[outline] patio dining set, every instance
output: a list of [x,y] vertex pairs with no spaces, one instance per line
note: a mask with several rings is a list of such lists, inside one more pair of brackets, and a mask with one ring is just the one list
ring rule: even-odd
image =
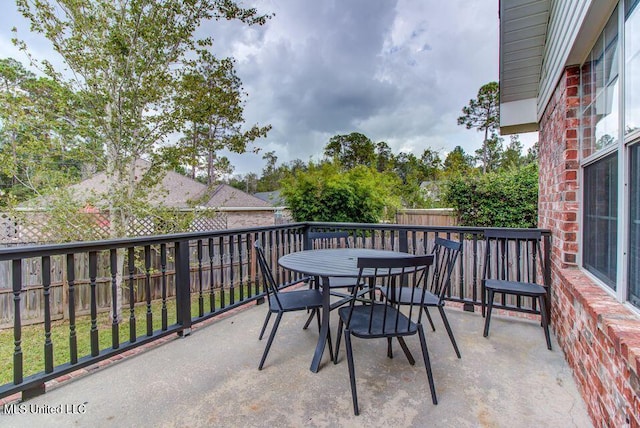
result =
[[[309,316],[303,328],[307,328],[315,318],[320,333],[309,370],[317,374],[326,347],[334,364],[339,362],[340,341],[344,338],[354,413],[359,414],[352,339],[387,339],[387,357],[393,358],[393,347],[395,338],[409,363],[414,366],[415,360],[404,339],[417,334],[424,363],[433,405],[438,402],[423,325],[425,317],[433,331],[436,330],[428,308],[437,308],[457,358],[462,357],[444,309],[446,293],[451,285],[451,277],[462,249],[462,243],[436,236],[430,254],[415,255],[397,251],[351,248],[349,232],[339,231],[308,232],[309,249],[290,253],[278,258],[280,268],[303,276],[289,283],[278,284],[260,239],[254,244],[260,269],[265,281],[269,306],[259,337],[264,337],[272,314],[276,315],[258,369],[263,369],[284,312],[307,311]],[[496,293],[505,302],[506,296],[533,298],[533,308],[539,312],[548,350],[552,350],[549,332],[549,288],[540,274],[544,269],[540,246],[541,232],[533,230],[500,230],[488,229],[484,232],[486,249],[482,265],[482,313],[485,319],[483,336],[488,337],[492,310]],[[338,319],[338,330],[334,344],[330,327],[330,313],[337,309]]]

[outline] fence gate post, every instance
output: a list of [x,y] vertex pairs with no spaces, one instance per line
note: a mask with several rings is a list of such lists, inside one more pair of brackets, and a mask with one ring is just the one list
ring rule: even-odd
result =
[[189,240],[175,241],[175,273],[177,321],[183,328],[178,333],[179,336],[186,336],[190,334],[191,330],[191,314],[190,275],[189,252]]

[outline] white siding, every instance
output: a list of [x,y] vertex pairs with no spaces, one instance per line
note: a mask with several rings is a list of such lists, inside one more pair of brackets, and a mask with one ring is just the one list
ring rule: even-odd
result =
[[593,45],[594,39],[599,33],[606,22],[617,1],[613,0],[552,0],[539,89],[537,118],[539,121],[564,69],[567,65],[576,65],[580,64]]

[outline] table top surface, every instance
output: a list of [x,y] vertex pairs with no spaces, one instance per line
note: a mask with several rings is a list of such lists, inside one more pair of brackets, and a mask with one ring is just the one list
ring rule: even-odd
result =
[[[286,269],[307,275],[314,276],[339,277],[358,277],[359,271],[357,264],[358,257],[398,258],[411,256],[411,254],[401,252],[384,250],[343,248],[341,249],[331,249],[309,250],[296,252],[285,255],[279,258],[278,263]],[[375,275],[373,269],[365,269],[363,272],[363,277],[371,276]]]

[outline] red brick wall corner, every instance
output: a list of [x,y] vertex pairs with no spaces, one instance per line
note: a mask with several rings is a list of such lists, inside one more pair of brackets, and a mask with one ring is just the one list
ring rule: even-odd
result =
[[618,301],[577,267],[578,241],[580,226],[578,215],[579,173],[579,67],[571,66],[566,68],[541,118],[539,148],[539,227],[552,230],[552,322],[558,341],[573,372],[594,424],[599,427],[640,427],[640,316]]

